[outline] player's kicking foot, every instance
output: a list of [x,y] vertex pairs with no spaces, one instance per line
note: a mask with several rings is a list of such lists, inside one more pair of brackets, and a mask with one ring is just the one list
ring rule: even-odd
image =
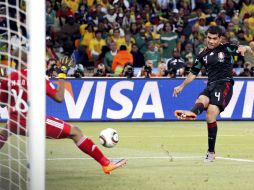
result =
[[174,113],[175,117],[181,120],[196,120],[197,116],[196,114],[190,111],[186,110],[176,110]]
[[107,166],[103,166],[102,169],[105,174],[110,174],[111,172],[112,171],[120,167],[121,167],[127,163],[127,159],[119,159],[121,160],[110,161],[110,162]]
[[210,152],[208,151],[205,157],[204,162],[213,162],[215,159],[215,152]]

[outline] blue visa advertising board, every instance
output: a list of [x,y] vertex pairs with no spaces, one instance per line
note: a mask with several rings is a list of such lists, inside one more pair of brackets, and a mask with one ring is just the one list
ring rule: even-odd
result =
[[[178,109],[188,110],[192,108],[196,99],[206,86],[207,79],[196,79],[191,83],[176,97],[172,96],[174,87],[178,86],[185,79],[154,78],[150,79],[142,78],[135,79],[111,78],[86,78],[84,79],[67,79],[65,85],[65,100],[61,103],[57,103],[47,96],[47,114],[68,121],[164,121],[177,120],[174,116],[174,111]],[[254,79],[250,78],[239,78],[235,80],[232,98],[228,106],[219,116],[217,120],[254,120],[254,115],[253,111],[254,103]],[[5,121],[8,117],[7,107],[0,109],[0,121]],[[198,117],[198,120],[205,120],[205,112]],[[53,79],[51,80],[57,87],[57,80]]]
[[[180,84],[185,79],[169,79],[165,78],[157,79],[132,79],[104,78],[98,79],[91,78],[87,79],[72,79],[66,80],[65,101],[62,103],[56,103],[47,96],[47,115],[51,115],[65,120],[76,121],[138,121],[142,120],[153,121],[159,120],[164,121],[177,119],[173,116],[176,109],[182,109],[187,110],[191,109],[200,92],[202,92],[206,85],[207,81],[206,79],[196,79],[191,83],[176,97],[172,96],[174,87]],[[221,120],[253,120],[254,118],[253,110],[254,96],[254,80],[246,79],[236,79],[235,81],[233,97],[224,112],[221,113],[218,119]],[[205,120],[205,113],[204,113],[198,117],[198,120]],[[53,83],[57,84],[57,80],[52,80]]]

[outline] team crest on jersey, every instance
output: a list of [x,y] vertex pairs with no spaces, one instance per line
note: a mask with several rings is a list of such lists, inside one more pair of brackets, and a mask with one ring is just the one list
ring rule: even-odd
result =
[[220,62],[224,62],[224,60],[225,56],[223,52],[219,52],[218,55],[218,61]]

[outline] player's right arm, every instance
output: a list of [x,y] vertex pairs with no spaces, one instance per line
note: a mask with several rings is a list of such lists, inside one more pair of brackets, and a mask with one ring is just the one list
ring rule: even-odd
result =
[[190,71],[190,72],[185,80],[178,86],[174,88],[173,95],[175,97],[177,97],[178,94],[181,93],[185,86],[186,86],[194,80],[200,71],[203,65],[200,58],[202,54],[202,52],[196,59]]
[[197,75],[194,75],[194,74],[190,72],[185,80],[178,86],[174,88],[173,96],[177,97],[178,94],[181,93],[181,92],[184,88],[186,86],[190,83],[195,79]]

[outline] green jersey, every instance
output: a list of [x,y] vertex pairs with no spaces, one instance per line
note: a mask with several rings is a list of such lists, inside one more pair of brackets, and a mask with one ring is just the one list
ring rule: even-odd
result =
[[166,43],[168,45],[165,47],[163,47],[162,58],[167,58],[167,59],[171,57],[172,57],[172,52],[175,47],[176,49],[178,38],[178,34],[174,32],[169,32],[171,33],[167,33],[161,34],[160,38],[160,42],[162,43]]

